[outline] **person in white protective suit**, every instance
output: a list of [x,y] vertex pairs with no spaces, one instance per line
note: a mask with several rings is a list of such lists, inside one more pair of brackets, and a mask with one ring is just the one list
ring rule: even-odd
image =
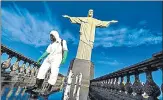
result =
[[65,40],[61,40],[61,38],[59,36],[58,32],[53,30],[53,31],[50,32],[50,38],[51,42],[46,51],[38,60],[37,63],[40,63],[46,56],[46,58],[43,62],[40,68],[39,69],[38,75],[37,76],[36,83],[35,85],[31,87],[27,87],[27,90],[32,90],[36,89],[34,90],[40,89],[42,88],[42,84],[44,80],[46,74],[50,67],[51,69],[51,73],[50,77],[48,81],[48,85],[44,93],[42,94],[44,95],[48,95],[50,93],[52,86],[56,83],[59,71],[60,64],[64,64],[67,57],[68,50],[67,45]]

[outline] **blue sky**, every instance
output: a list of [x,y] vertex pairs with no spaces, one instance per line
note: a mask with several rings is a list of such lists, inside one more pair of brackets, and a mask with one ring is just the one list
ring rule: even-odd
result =
[[[136,63],[151,57],[153,53],[161,51],[162,35],[162,2],[2,2],[2,43],[32,59],[37,60],[46,49],[46,48],[50,42],[49,37],[49,32],[53,29],[58,30],[60,34],[63,39],[67,40],[68,46],[69,51],[68,58],[65,64],[60,67],[60,72],[65,75],[67,74],[67,70],[71,60],[76,56],[77,49],[79,36],[79,25],[71,24],[69,20],[62,17],[65,14],[76,17],[86,16],[89,9],[94,9],[94,17],[98,19],[107,21],[112,20],[118,20],[119,22],[115,24],[111,24],[109,28],[97,28],[96,30],[95,43],[92,56],[92,61],[95,66],[95,77],[101,76]],[[161,83],[161,72],[159,71],[156,73],[154,73],[154,77],[160,74],[160,79],[156,79],[157,83]],[[143,80],[146,78],[142,78]]]

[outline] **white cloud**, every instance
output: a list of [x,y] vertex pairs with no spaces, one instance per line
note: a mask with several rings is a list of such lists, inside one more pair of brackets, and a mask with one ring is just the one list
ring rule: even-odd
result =
[[116,60],[110,61],[104,60],[106,61],[100,60],[102,61],[97,61],[97,63],[104,64],[108,65],[115,66],[122,64],[123,63],[120,63]]
[[137,28],[133,29],[128,27],[122,27],[115,29],[117,28],[113,28],[107,27],[109,28],[101,29],[97,29],[96,34],[95,43],[95,47],[99,46],[108,47],[112,47],[125,46],[130,47],[137,46],[145,44],[148,45],[153,44],[157,44],[162,42],[162,33],[155,33],[150,30],[142,28]]
[[96,59],[94,60],[96,60],[95,63],[102,64],[110,66],[117,66],[121,65],[121,66],[124,64],[112,58],[110,58],[104,53],[106,52],[101,52],[97,55],[100,56]]
[[[60,21],[57,21],[57,19],[52,18],[52,14],[51,11],[46,3],[44,3],[45,9],[45,13],[47,14],[41,13],[32,13],[30,12],[26,9],[18,7],[15,3],[13,6],[14,7],[6,8],[2,8],[2,37],[11,41],[17,41],[22,42],[26,44],[32,45],[38,47],[47,45],[50,43],[49,36],[49,32],[53,29],[58,30],[60,33],[63,33],[60,29]],[[67,33],[64,34],[67,34],[67,38],[73,38],[73,36],[71,34]],[[55,22],[56,23],[51,23],[51,22]],[[61,35],[62,38],[62,34]]]
[[[22,42],[26,44],[32,45],[37,47],[44,46],[48,45],[50,41],[49,38],[49,32],[53,29],[54,29],[58,30],[61,36],[62,37],[68,41],[72,41],[75,45],[79,42],[78,41],[69,30],[66,30],[62,31],[60,27],[60,21],[55,18],[54,13],[52,13],[47,4],[44,2],[45,13],[32,13],[30,12],[26,9],[18,7],[15,3],[13,7],[7,8],[2,8],[2,38],[4,38],[10,41],[17,41]],[[108,47],[126,46],[129,47],[137,46],[145,44],[147,45],[153,44],[157,44],[162,42],[162,33],[155,33],[148,29],[140,28],[118,27],[120,28],[114,27],[116,28],[107,27],[109,28],[99,29],[96,30],[95,47],[99,46]],[[143,24],[147,23],[145,20],[144,21],[140,21],[139,24]]]
[[51,11],[46,2],[43,2],[46,12],[48,18],[51,23],[52,21],[52,15]]

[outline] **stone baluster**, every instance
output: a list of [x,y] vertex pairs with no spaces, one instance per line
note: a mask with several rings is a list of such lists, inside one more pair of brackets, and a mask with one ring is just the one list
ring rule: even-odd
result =
[[105,80],[102,81],[102,86],[100,86],[104,89]]
[[111,90],[114,90],[114,78],[112,78],[111,81]]
[[101,83],[103,82],[99,81],[99,86],[97,87],[101,87]]
[[96,88],[98,89],[96,91],[99,93],[98,98],[98,99],[101,98],[100,92],[101,93],[104,95],[104,93],[103,88],[104,90],[103,85],[103,81],[104,83],[103,79],[101,82],[100,80],[100,86]]
[[95,86],[97,87],[98,85],[98,81],[97,81]]
[[28,69],[30,71],[27,72],[29,77],[28,80],[30,86],[34,85],[35,84],[35,80],[34,82],[35,78],[35,77],[32,76],[32,71],[33,67],[32,69],[32,64],[29,64]]
[[31,74],[30,76],[31,82],[30,81],[31,85],[34,85],[36,81],[35,72],[36,71],[34,65],[31,69]]
[[107,79],[105,79],[104,87],[106,90],[107,84]]
[[113,91],[116,92],[115,89],[115,85],[116,79],[117,78],[113,77],[112,88]]
[[109,79],[108,90],[111,91],[111,79]]
[[[100,92],[104,95],[106,95],[105,90],[105,80],[102,80],[102,86],[100,88]],[[100,96],[101,96],[101,95],[100,94]]]
[[26,61],[24,61],[24,62],[21,66],[21,68],[20,66],[18,71],[19,73],[18,72],[20,84],[21,86],[26,85],[26,83],[25,78],[26,80],[25,71]]
[[119,77],[116,77],[115,88],[116,92],[119,92],[120,88],[119,90],[119,83],[118,85]]
[[99,86],[97,87],[101,87],[101,81],[99,81]]
[[135,75],[135,80],[133,84],[133,88],[132,86],[133,90],[133,92],[136,93],[134,98],[138,100],[143,100],[143,95],[142,97],[143,90],[143,86],[140,81],[139,78],[139,73],[136,72]]
[[101,86],[100,85],[100,81],[97,82],[97,87]]
[[30,62],[28,66],[25,70],[25,72],[27,76],[30,76],[30,66],[31,66]]
[[109,96],[110,94],[109,95],[110,91],[109,87],[110,83],[110,79],[107,79],[106,86],[106,95]]
[[108,82],[108,80],[104,80],[106,81],[105,86],[106,91],[107,90]]
[[107,87],[108,91],[110,91],[110,87],[111,79],[109,77]]
[[112,79],[114,79],[113,82],[114,85],[113,86],[112,85],[113,89],[111,92],[111,96],[113,97],[110,97],[114,100],[118,99],[118,96],[119,94],[117,90],[117,86],[116,81],[117,83],[118,79],[116,76],[115,78]]
[[31,76],[35,76],[35,70],[34,65],[31,69]]
[[101,88],[104,88],[104,80],[102,80],[101,83]]
[[9,55],[8,59],[6,61],[2,62],[1,67],[3,69],[8,69],[10,67],[12,58],[14,56],[10,55]]
[[124,82],[124,78],[125,77],[121,76],[121,81],[119,87],[120,85],[120,92],[124,92],[125,91],[124,84],[125,86]]
[[24,86],[30,86],[29,81],[30,83],[30,63],[26,68],[24,65],[25,70],[24,71],[24,75],[23,73],[24,77]]
[[106,87],[107,85],[107,80],[104,80],[104,82],[103,86],[102,91],[105,96],[107,96],[107,91],[106,93],[107,89]]
[[36,78],[39,70],[39,68],[35,67],[35,74]]
[[132,88],[132,84],[130,80],[130,75],[128,73],[127,75],[126,78],[127,76],[127,81],[124,88],[125,88],[125,92],[126,96],[125,100],[131,100],[132,96],[133,96],[132,93],[133,92]]
[[152,73],[150,69],[149,68],[146,72],[146,82],[144,86],[144,90],[146,94],[147,92],[148,97],[149,95],[148,100],[159,100],[157,98],[161,93],[159,86],[155,83],[152,77]]
[[36,65],[34,68],[35,71],[33,79],[34,78],[33,84],[34,83],[35,85],[36,82],[38,70],[38,67]]
[[114,95],[112,94],[116,93],[114,91],[114,78],[111,78],[110,87],[110,98],[113,99],[114,99]]
[[99,81],[99,87],[103,86],[102,85],[102,81]]
[[117,96],[119,95],[117,89],[118,91],[118,84],[117,86],[118,78],[119,77],[115,77],[113,82],[114,86],[114,90],[110,91],[109,95],[110,94],[111,95],[107,98],[109,99],[110,98],[114,100],[118,99]]
[[19,73],[24,74],[25,72],[25,68],[26,62],[24,62],[20,68],[19,66]]
[[132,85],[130,79],[130,75],[127,75],[127,81],[125,85],[125,90],[127,95],[128,93],[129,97],[132,93],[134,91],[132,89]]
[[[123,83],[124,79],[121,75],[121,80],[119,84],[119,79],[120,78],[116,78],[118,81],[116,81],[115,86],[115,93],[114,100],[123,100],[123,94],[124,88],[124,84]],[[116,87],[117,87],[117,88],[116,89]],[[118,91],[117,92],[117,90],[118,90]],[[121,93],[120,94],[120,92],[121,92]]]
[[18,57],[17,60],[10,68],[11,72],[17,73],[16,72],[19,68],[19,64],[20,60]]

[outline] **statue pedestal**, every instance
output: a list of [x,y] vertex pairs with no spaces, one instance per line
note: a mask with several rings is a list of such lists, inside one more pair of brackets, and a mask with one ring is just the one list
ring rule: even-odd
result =
[[[71,63],[69,67],[69,71],[68,71],[69,73],[71,69],[73,73],[73,76],[70,90],[69,99],[70,100],[86,100],[88,99],[88,95],[89,91],[90,80],[94,78],[94,66],[92,62],[87,60],[79,59],[75,58],[75,59],[71,61]],[[82,73],[81,82],[79,82],[80,78],[80,77],[77,76],[81,76]],[[77,79],[78,81],[76,84]]]

